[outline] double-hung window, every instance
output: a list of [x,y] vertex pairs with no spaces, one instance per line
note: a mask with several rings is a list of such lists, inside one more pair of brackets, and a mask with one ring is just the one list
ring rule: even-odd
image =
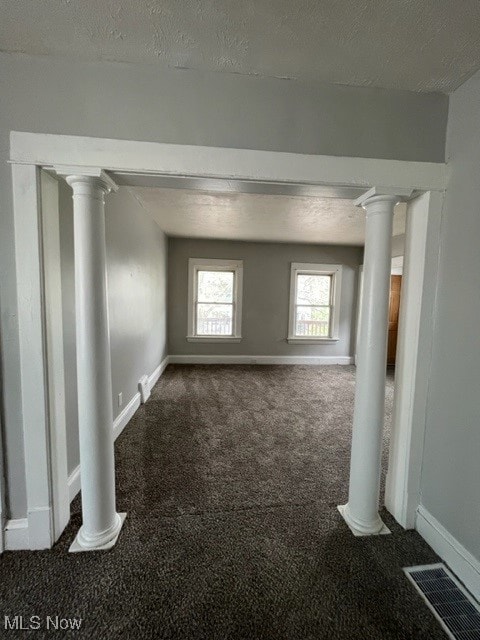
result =
[[221,341],[228,342],[239,342],[241,338],[242,292],[243,262],[236,260],[219,260],[190,258],[189,263],[188,341],[205,342]]
[[342,266],[338,265],[328,265],[304,263],[292,263],[291,268],[289,329],[288,343],[319,343],[338,341],[339,329],[340,293]]

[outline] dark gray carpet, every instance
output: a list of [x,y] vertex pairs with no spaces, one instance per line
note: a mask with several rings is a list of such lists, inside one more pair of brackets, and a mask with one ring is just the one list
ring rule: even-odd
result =
[[[410,639],[439,640],[444,637],[434,618],[402,573],[402,566],[438,561],[436,556],[415,532],[405,532],[383,513],[393,535],[355,539],[335,508],[346,501],[355,369],[351,367],[169,366],[146,405],[139,410],[116,444],[118,510],[129,512],[119,542],[112,551],[78,554],[66,553],[80,523],[80,498],[72,503],[72,522],[53,550],[44,552],[6,552],[0,562],[0,630],[4,615],[82,617],[81,633],[57,632],[56,637],[82,637],[91,639],[154,638],[197,640]],[[0,631],[0,637],[54,637],[44,631],[22,632]],[[392,410],[393,382],[390,376],[387,386],[387,425]]]

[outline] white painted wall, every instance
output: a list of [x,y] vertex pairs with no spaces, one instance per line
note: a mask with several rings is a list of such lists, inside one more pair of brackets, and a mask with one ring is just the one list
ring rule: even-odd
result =
[[[433,348],[427,407],[426,428],[421,483],[422,515],[418,523],[420,529],[457,571],[462,571],[462,578],[480,596],[480,332],[480,254],[478,246],[480,235],[480,72],[451,95],[447,145],[449,176],[446,194],[439,251],[439,276],[433,332]],[[467,564],[476,564],[476,569],[467,576],[468,569],[459,556],[467,558]],[[452,544],[460,550],[460,556],[451,550]],[[445,545],[439,548],[443,538]]]
[[[237,356],[248,355],[271,356],[323,356],[328,357],[353,356],[353,342],[358,269],[363,257],[363,248],[334,246],[281,243],[266,243],[170,238],[169,242],[168,295],[169,355],[214,355]],[[242,342],[238,343],[217,344],[187,342],[187,306],[188,258],[201,258],[243,260]],[[293,262],[342,265],[339,341],[333,344],[320,345],[287,344],[291,266]]]
[[64,180],[59,180],[60,239],[61,253],[62,303],[64,351],[66,427],[67,435],[67,452],[68,472],[71,473],[79,463],[78,419],[77,408],[76,344],[75,315],[75,285],[73,231],[73,211],[72,190]]
[[[167,354],[166,314],[167,302],[167,238],[158,226],[140,206],[127,188],[121,188],[105,197],[108,295],[112,369],[112,399],[114,420],[138,391],[138,381],[144,374],[151,375]],[[67,437],[68,470],[71,474],[79,463],[77,401],[75,363],[75,352],[73,246],[73,234],[71,189],[62,181],[60,189],[62,257],[62,275],[67,421]],[[119,408],[118,393],[123,393],[123,404]]]
[[405,233],[392,237],[392,258],[404,256],[405,250]]
[[392,258],[391,263],[391,274],[394,275],[403,275],[404,257],[403,255]]
[[26,503],[19,367],[19,345],[11,184],[8,137],[10,130],[68,134],[225,147],[249,148],[344,156],[371,157],[440,162],[444,160],[444,145],[448,98],[444,95],[333,86],[311,86],[298,81],[176,70],[161,70],[152,65],[67,61],[46,57],[30,57],[19,54],[0,54],[0,93],[3,99],[0,114],[0,320],[2,364],[4,449],[9,462],[6,469],[8,516],[14,518],[25,517]]

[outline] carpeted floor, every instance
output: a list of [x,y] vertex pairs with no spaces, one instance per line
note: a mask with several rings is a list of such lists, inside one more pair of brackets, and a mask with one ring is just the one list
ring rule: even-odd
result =
[[[72,522],[53,550],[42,552],[6,552],[0,560],[0,637],[80,637],[94,640],[159,638],[185,640],[316,640],[385,640],[392,639],[439,640],[445,637],[432,615],[402,573],[402,566],[438,561],[436,556],[415,532],[405,532],[383,513],[393,535],[355,539],[335,508],[346,501],[355,369],[351,367],[213,366],[170,365],[157,385],[150,400],[140,409],[116,443],[118,510],[129,512],[119,542],[111,552],[68,554],[67,550],[80,523],[80,497],[72,503]],[[81,632],[3,631],[3,615],[41,616],[82,617]],[[392,409],[393,381],[389,375],[386,396],[388,426]]]

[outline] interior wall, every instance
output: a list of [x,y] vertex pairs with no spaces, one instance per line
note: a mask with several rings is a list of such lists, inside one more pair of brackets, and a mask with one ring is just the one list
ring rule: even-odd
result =
[[313,86],[298,81],[159,68],[155,66],[96,62],[68,61],[53,58],[0,53],[0,93],[2,97],[0,117],[0,320],[4,444],[6,460],[7,510],[10,518],[26,517],[26,499],[20,370],[11,178],[9,164],[9,134],[11,130],[153,141],[171,143],[259,149],[318,154],[443,162],[448,99],[445,95],[334,86]]
[[439,162],[444,162],[448,96],[439,94],[329,85],[314,85],[299,81],[234,74],[168,69],[161,66],[79,61],[0,53],[0,82],[2,86],[2,119],[4,129],[112,138],[314,154]]
[[392,237],[392,250],[391,254],[393,258],[404,256],[405,252],[405,233],[397,236]]
[[73,242],[73,211],[72,190],[64,180],[59,180],[60,245],[62,292],[63,335],[64,349],[65,403],[67,446],[67,454],[68,474],[72,472],[79,463],[78,419],[77,400],[76,356],[75,305],[74,247]]
[[[169,355],[245,355],[308,356],[353,356],[355,310],[358,267],[362,263],[363,248],[296,244],[265,243],[169,238],[168,297]],[[217,344],[187,342],[188,271],[188,259],[192,258],[239,259],[243,262],[242,342],[238,343]],[[343,264],[339,340],[336,344],[320,345],[287,344],[288,331],[290,281],[291,262]]]
[[[105,199],[108,299],[112,367],[112,401],[114,419],[118,416],[138,390],[138,381],[143,374],[151,375],[167,354],[166,312],[167,300],[167,238],[156,224],[141,207],[127,188],[120,188],[118,192],[109,194]],[[73,211],[71,190],[65,182],[61,180],[60,188],[62,286],[64,333],[67,439],[68,473],[72,472],[79,463],[78,424],[76,380],[74,256],[73,249]],[[119,406],[118,393],[123,393],[123,405]]]
[[478,177],[480,170],[480,72],[450,96],[450,111],[448,124],[447,153],[449,179],[446,192],[439,255],[439,270],[431,370],[429,385],[424,453],[421,482],[421,504],[476,560],[480,562],[480,398],[479,394],[480,366],[480,335],[478,324],[480,313],[480,253],[478,247],[480,235],[480,184]]

